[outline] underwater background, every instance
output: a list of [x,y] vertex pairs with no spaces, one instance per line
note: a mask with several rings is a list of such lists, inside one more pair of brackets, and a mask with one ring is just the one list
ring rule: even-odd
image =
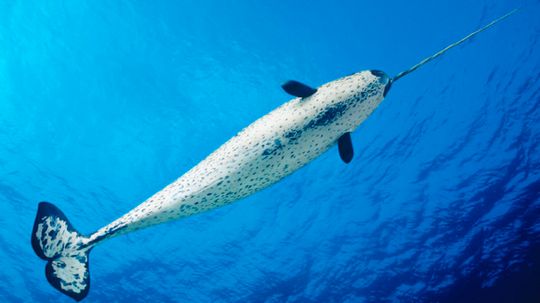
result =
[[348,165],[343,164],[335,147],[282,182],[230,206],[112,239],[93,249],[91,260],[91,290],[84,302],[540,302],[540,1],[246,1],[0,1],[0,7],[0,302],[74,302],[49,286],[44,274],[45,263],[34,254],[29,241],[38,201],[49,201],[61,208],[79,231],[88,234],[111,222],[183,174],[245,126],[291,98],[279,86],[291,78],[315,86],[361,70],[380,69],[392,76],[517,6],[520,12],[396,83],[376,112],[352,134],[356,158]]

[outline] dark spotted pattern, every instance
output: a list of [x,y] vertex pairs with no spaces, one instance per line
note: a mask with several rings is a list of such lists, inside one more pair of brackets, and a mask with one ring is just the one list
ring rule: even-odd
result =
[[300,168],[330,148],[344,133],[351,132],[373,111],[382,100],[387,79],[374,75],[368,70],[326,84],[318,88],[316,93],[305,99],[296,98],[286,103],[253,123],[231,139],[180,178],[119,219],[95,233],[90,239],[92,244],[115,235],[121,234],[155,224],[180,218],[225,205],[262,189],[276,182]]
[[275,154],[280,150],[284,148],[284,146],[281,141],[280,139],[276,139],[274,142],[273,146],[268,148],[263,151],[262,156],[265,157]]
[[330,107],[321,113],[308,123],[305,127],[305,129],[309,129],[327,125],[333,122],[340,117],[346,112],[347,108],[347,103],[340,103]]

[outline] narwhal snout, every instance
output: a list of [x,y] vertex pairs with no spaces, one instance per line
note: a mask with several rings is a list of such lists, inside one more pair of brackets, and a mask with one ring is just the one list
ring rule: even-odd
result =
[[391,78],[384,72],[379,70],[370,70],[370,71],[374,76],[378,77],[378,79],[381,83],[385,85],[384,91],[383,93],[383,97],[385,97],[390,89],[392,84]]

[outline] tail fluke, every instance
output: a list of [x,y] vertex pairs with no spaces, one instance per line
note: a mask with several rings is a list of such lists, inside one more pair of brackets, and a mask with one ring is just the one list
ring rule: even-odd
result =
[[42,201],[39,205],[32,232],[31,240],[32,246],[36,254],[41,258],[48,261],[46,267],[46,277],[50,284],[61,292],[69,296],[78,301],[82,300],[88,293],[90,284],[89,267],[89,260],[88,255],[91,248],[84,245],[86,238],[77,232],[66,217],[57,207],[50,203]]

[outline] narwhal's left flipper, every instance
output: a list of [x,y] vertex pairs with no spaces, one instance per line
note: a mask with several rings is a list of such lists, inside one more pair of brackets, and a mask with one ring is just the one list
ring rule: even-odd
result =
[[354,155],[354,152],[350,132],[347,132],[338,139],[338,146],[339,154],[341,158],[345,163],[349,163],[351,162]]

